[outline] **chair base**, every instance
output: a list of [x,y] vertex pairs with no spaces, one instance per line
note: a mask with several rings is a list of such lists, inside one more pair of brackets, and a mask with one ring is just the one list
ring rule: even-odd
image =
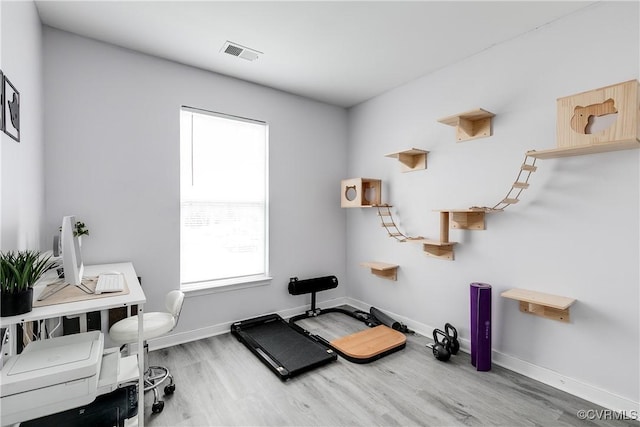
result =
[[161,413],[164,407],[164,401],[159,400],[158,388],[169,378],[169,383],[164,388],[164,394],[169,395],[175,393],[175,386],[172,375],[166,367],[158,366],[149,366],[145,372],[144,376],[145,392],[153,390],[154,396],[154,402],[152,405],[152,413]]
[[[143,353],[145,369],[143,377],[144,383],[144,392],[153,391],[154,395],[154,401],[152,405],[152,413],[156,414],[162,412],[164,408],[164,401],[160,400],[158,389],[168,378],[170,383],[164,386],[164,395],[172,395],[175,391],[175,386],[173,377],[170,373],[168,368],[161,366],[149,366],[149,353],[148,344],[145,340],[144,345],[144,355]],[[124,344],[120,349],[121,351],[126,348],[128,354],[130,349],[128,344]]]

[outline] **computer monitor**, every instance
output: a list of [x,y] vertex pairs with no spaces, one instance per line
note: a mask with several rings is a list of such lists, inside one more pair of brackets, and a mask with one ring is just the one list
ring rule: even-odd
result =
[[79,237],[74,233],[75,229],[76,220],[75,216],[63,216],[61,231],[61,245],[63,262],[64,278],[65,282],[71,285],[78,286],[82,285],[82,279],[84,268],[81,250],[80,246]]

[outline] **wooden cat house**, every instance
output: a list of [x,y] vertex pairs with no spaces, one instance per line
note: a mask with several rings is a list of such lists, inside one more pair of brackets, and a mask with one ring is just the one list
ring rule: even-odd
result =
[[636,148],[640,148],[640,84],[637,79],[557,99],[557,148],[549,150],[531,151],[526,154],[539,158],[549,158],[570,156]]
[[353,179],[341,180],[341,207],[345,208],[358,207],[370,207],[381,204],[381,180],[368,178],[351,178]]

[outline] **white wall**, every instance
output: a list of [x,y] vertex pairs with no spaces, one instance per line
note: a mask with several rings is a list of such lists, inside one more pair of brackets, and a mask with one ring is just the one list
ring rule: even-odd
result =
[[[271,129],[271,188],[273,285],[265,287],[188,298],[178,333],[191,331],[263,313],[294,308],[307,303],[305,298],[286,295],[287,277],[337,274],[343,286],[324,297],[348,296],[404,316],[415,325],[441,326],[446,320],[458,326],[463,339],[468,338],[468,283],[479,280],[493,284],[494,349],[503,363],[551,373],[558,380],[584,385],[587,390],[638,403],[639,317],[639,151],[631,151],[542,161],[519,205],[489,216],[485,232],[451,231],[451,239],[459,242],[454,263],[427,258],[417,246],[387,238],[371,209],[339,209],[337,183],[345,177],[374,177],[384,179],[383,200],[393,204],[402,229],[410,234],[438,237],[438,215],[433,209],[493,204],[505,195],[527,150],[555,147],[555,98],[638,77],[638,4],[606,2],[505,43],[390,92],[352,109],[347,117],[343,110],[233,79],[172,63],[47,28],[44,32],[46,227],[41,240],[47,243],[64,214],[75,213],[89,225],[92,234],[82,243],[88,263],[133,260],[144,281],[150,309],[159,309],[165,292],[178,286],[178,107],[183,104],[265,120]],[[577,298],[569,325],[519,313],[515,302],[498,297],[499,293],[516,286]],[[493,137],[455,144],[453,129],[436,122],[438,118],[477,107],[496,112]],[[2,243],[6,232],[23,235],[39,232],[37,221],[28,228],[7,219],[7,205],[20,190],[7,183],[9,163],[3,137]],[[430,150],[428,170],[401,175],[397,162],[383,155],[414,146]],[[372,259],[400,264],[398,282],[377,279],[357,264]],[[2,68],[8,68],[6,46],[9,3],[2,2]],[[38,58],[37,43],[25,51]],[[38,185],[29,185],[27,191],[38,193]],[[348,164],[343,153],[348,138]],[[99,208],[104,199],[114,207]],[[608,22],[607,31],[593,31]]]
[[[347,127],[345,110],[253,84],[148,56],[45,27],[44,31],[47,231],[54,233],[63,214],[75,214],[87,224],[91,234],[82,241],[86,264],[131,260],[142,279],[148,302],[147,310],[163,309],[165,293],[179,287],[179,107],[184,105],[266,121],[270,126],[270,252],[272,285],[213,294],[189,294],[176,333],[188,333],[245,318],[308,304],[308,296],[294,297],[287,293],[288,278],[292,276],[306,277],[334,274],[340,278],[345,276],[345,214],[338,204],[337,183],[346,173],[345,150]],[[333,298],[345,295],[346,287],[342,286],[321,297]]]
[[[450,240],[459,242],[453,262],[428,258],[415,243],[399,243],[385,234],[373,209],[349,209],[347,214],[349,296],[401,315],[419,325],[442,328],[446,321],[456,325],[464,340],[469,338],[469,283],[482,281],[493,285],[493,346],[498,360],[524,372],[525,368],[562,388],[570,381],[573,391],[606,404],[629,404],[638,410],[639,393],[639,188],[640,150],[540,161],[520,202],[501,213],[488,214],[486,231],[450,231]],[[502,44],[391,91],[349,110],[349,177],[366,177],[383,179],[383,202],[392,204],[401,229],[409,235],[439,238],[439,214],[433,210],[493,205],[503,198],[514,180],[527,150],[555,148],[556,98],[638,78],[639,50],[638,3],[604,2]],[[576,298],[569,324],[520,313],[517,302],[499,297],[501,292],[511,288],[524,288]],[[480,107],[495,113],[493,137],[456,143],[454,128],[438,123],[437,119]],[[412,147],[429,150],[428,170],[401,174],[398,162],[383,155]],[[374,260],[400,264],[397,283],[377,278],[357,264]],[[596,30],[606,24],[607,31]]]
[[0,34],[1,44],[0,67],[20,94],[20,105],[21,139],[20,144],[1,131],[0,165],[0,249],[5,250],[40,249],[44,207],[44,184],[42,118],[43,105],[41,24],[35,6],[32,2],[2,2],[0,4]]

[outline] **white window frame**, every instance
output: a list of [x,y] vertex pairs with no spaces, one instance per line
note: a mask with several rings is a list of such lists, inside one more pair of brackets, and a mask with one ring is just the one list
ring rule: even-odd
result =
[[[180,272],[180,287],[182,291],[197,294],[203,294],[221,292],[270,284],[272,278],[270,274],[269,243],[269,222],[270,224],[269,214],[269,125],[263,121],[190,107],[188,106],[181,106],[180,111],[181,115],[183,111],[197,114],[208,115],[220,118],[257,124],[265,126],[265,174],[264,178],[265,188],[265,231],[265,244],[264,251],[265,257],[264,261],[265,269],[264,273],[259,274],[233,277],[182,283],[182,275]],[[183,154],[182,140],[180,142],[180,162],[181,166],[180,179],[182,181]],[[180,192],[180,229],[182,233],[182,189]],[[182,139],[182,123],[180,123],[180,138]]]

